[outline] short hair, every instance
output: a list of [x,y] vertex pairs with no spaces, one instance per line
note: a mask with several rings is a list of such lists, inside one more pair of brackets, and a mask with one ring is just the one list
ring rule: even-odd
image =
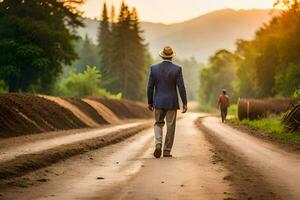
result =
[[226,93],[226,90],[224,89],[223,88],[222,92],[225,96]]

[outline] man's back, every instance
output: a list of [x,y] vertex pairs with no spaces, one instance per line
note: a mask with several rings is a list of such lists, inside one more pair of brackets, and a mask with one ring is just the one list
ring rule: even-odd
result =
[[164,157],[172,157],[171,151],[173,144],[175,133],[177,110],[179,107],[177,89],[178,88],[183,104],[183,108],[182,113],[187,112],[187,103],[186,92],[183,79],[182,72],[182,68],[177,65],[172,63],[172,58],[176,55],[173,51],[171,47],[166,47],[158,53],[165,60],[161,63],[152,66],[150,71],[148,85],[147,89],[148,101],[148,110],[154,111],[155,123],[154,127],[155,139],[155,150],[153,154],[155,158],[159,158],[161,156],[163,132],[163,127],[165,124],[165,118],[167,125],[167,131],[165,139],[163,154]]
[[229,106],[230,102],[229,101],[229,97],[226,95],[220,95],[219,98],[219,104],[221,108],[227,108]]
[[[153,104],[155,109],[179,109],[179,106],[176,86],[177,86],[184,105],[187,102],[186,97],[186,93],[182,73],[182,68],[179,66],[169,61],[163,61],[162,63],[154,65],[151,68],[149,79],[148,88],[148,98],[149,104]],[[155,89],[155,95],[153,94]]]

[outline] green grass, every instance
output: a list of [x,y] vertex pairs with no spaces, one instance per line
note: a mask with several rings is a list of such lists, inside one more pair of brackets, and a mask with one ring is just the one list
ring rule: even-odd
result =
[[233,104],[229,106],[231,107],[228,108],[228,115],[232,115],[236,117],[237,117],[238,108],[237,104]]
[[270,135],[273,139],[282,141],[291,142],[296,144],[300,144],[300,133],[289,133],[285,130],[283,125],[281,122],[282,116],[278,115],[270,115],[270,116],[256,120],[252,120],[246,119],[239,121],[238,119],[234,119],[230,120],[230,122],[236,125],[242,125],[251,127],[257,130],[265,132],[265,133]]

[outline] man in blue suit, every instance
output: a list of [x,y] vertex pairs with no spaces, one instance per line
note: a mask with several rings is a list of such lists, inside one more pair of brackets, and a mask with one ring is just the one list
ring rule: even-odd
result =
[[171,47],[166,47],[158,53],[163,59],[162,63],[151,66],[147,90],[148,102],[148,108],[150,111],[154,111],[155,119],[154,131],[155,133],[155,150],[153,155],[157,158],[161,157],[162,149],[162,145],[163,127],[165,123],[165,117],[166,119],[167,127],[167,131],[164,145],[163,150],[163,157],[172,157],[171,151],[173,144],[175,134],[176,120],[177,110],[180,109],[178,100],[177,87],[183,104],[183,109],[182,113],[187,113],[187,100],[185,87],[182,72],[182,68],[171,61],[175,55],[175,54]]

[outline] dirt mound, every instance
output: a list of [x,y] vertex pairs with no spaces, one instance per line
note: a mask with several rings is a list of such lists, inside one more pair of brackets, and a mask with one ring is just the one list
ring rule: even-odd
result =
[[123,119],[130,119],[147,118],[151,117],[151,113],[146,110],[145,106],[140,103],[133,102],[125,100],[115,100],[100,98],[85,99],[75,98],[64,98],[41,95],[19,94],[10,93],[12,94],[0,94],[0,138],[10,137],[36,133],[47,132],[59,130],[64,130],[84,128],[92,128],[99,127],[105,124],[121,124]]
[[110,124],[110,122],[103,117],[103,115],[96,110],[93,106],[83,100],[79,98],[67,98],[66,100],[76,106],[89,117],[95,121],[96,123],[101,124]]
[[51,101],[45,99],[41,97],[27,94],[2,94],[0,97],[0,138],[9,137],[33,133],[37,133],[49,131],[73,129],[84,128],[88,126],[74,115],[70,110],[66,109]]
[[91,99],[99,102],[107,107],[117,115],[120,119],[133,118],[148,118],[152,116],[152,113],[147,110],[145,105],[143,105],[140,103],[133,102],[126,100],[116,100],[104,98],[89,98]]
[[99,124],[98,124],[92,119],[83,112],[76,106],[71,103],[70,103],[66,100],[63,99],[59,97],[48,96],[44,95],[39,95],[42,97],[51,101],[52,101],[65,108],[72,112],[75,116],[83,121],[87,126],[92,127],[99,127]]
[[104,119],[111,124],[119,124],[121,123],[119,118],[108,108],[102,104],[96,101],[88,99],[84,99],[81,101],[83,101],[95,109],[99,115],[103,116]]

